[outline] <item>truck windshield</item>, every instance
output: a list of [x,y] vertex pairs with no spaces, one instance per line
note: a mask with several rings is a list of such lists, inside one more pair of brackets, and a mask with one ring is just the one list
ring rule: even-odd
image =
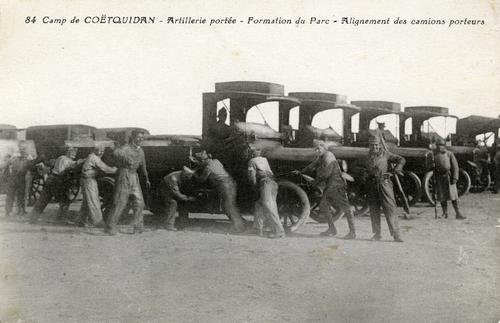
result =
[[337,133],[342,134],[343,132],[343,111],[340,109],[330,109],[332,110],[327,110],[317,113],[313,118],[311,125],[314,127],[321,129],[331,128],[337,132]]
[[252,107],[247,113],[246,118],[246,122],[250,122],[262,124],[267,125],[277,132],[279,128],[279,102],[266,102],[261,104]]

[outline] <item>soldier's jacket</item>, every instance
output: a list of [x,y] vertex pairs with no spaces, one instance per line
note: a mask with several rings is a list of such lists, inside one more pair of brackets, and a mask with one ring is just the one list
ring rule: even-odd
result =
[[453,153],[447,150],[443,152],[436,151],[435,150],[432,156],[433,158],[432,162],[431,167],[438,175],[449,174],[452,180],[458,181],[459,173],[459,168],[458,163]]
[[29,160],[29,159],[18,156],[19,157],[14,157],[8,161],[4,171],[4,174],[9,177],[24,177],[27,173],[34,163],[33,160]]
[[65,155],[62,155],[56,159],[54,166],[52,170],[52,173],[56,175],[65,175],[67,171],[74,167],[78,164],[78,162]]
[[250,182],[255,185],[262,179],[269,178],[273,178],[273,173],[266,158],[260,156],[250,159],[248,165],[248,173]]
[[202,182],[206,181],[208,179],[210,183],[214,184],[225,181],[231,179],[230,175],[227,172],[224,167],[219,160],[215,159],[207,159],[205,163],[202,173],[199,177],[199,181]]
[[365,166],[367,170],[369,177],[374,178],[380,179],[388,176],[389,167],[392,162],[396,164],[394,171],[398,172],[402,171],[406,161],[403,157],[397,155],[385,150],[381,150],[379,154],[372,154],[370,153],[365,161]]
[[95,178],[99,170],[106,173],[113,173],[117,170],[116,169],[105,164],[101,159],[101,158],[94,153],[90,153],[83,163],[82,172],[82,177],[87,178]]
[[342,177],[340,167],[333,153],[329,151],[327,151],[316,158],[313,162],[303,169],[303,172],[306,172],[314,170],[316,171],[316,175],[315,180],[317,185],[322,188],[326,187],[335,186],[345,186],[345,182]]
[[487,148],[486,147],[482,147],[480,148],[475,148],[473,152],[474,160],[476,162],[489,163],[491,159]]
[[168,191],[167,193],[172,195],[175,199],[183,201],[187,201],[188,197],[184,194],[182,194],[180,189],[182,185],[182,171],[176,171],[169,174],[163,178],[163,185],[164,189]]
[[125,146],[115,149],[114,156],[117,167],[122,168],[126,168],[132,170],[137,170],[139,167],[141,170],[143,175],[148,179],[148,173],[147,173],[145,157],[143,149],[140,147],[135,147],[131,145],[125,145]]

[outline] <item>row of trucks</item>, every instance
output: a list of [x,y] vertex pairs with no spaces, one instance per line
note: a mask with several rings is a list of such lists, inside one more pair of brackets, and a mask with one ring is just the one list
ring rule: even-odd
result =
[[[313,148],[314,139],[324,141],[340,162],[348,185],[348,195],[357,215],[365,214],[368,210],[365,198],[364,171],[362,161],[368,154],[368,137],[375,135],[382,136],[388,150],[406,158],[405,176],[399,178],[406,197],[396,193],[399,205],[406,199],[410,206],[421,200],[434,204],[432,189],[432,172],[426,167],[434,143],[439,136],[446,140],[449,149],[454,152],[461,168],[458,186],[459,194],[485,190],[491,183],[491,173],[477,164],[476,140],[480,137],[490,143],[488,154],[494,154],[499,143],[500,118],[472,116],[462,119],[449,114],[448,108],[432,106],[407,107],[403,110],[399,103],[382,101],[347,101],[346,96],[330,93],[306,92],[292,92],[285,96],[284,85],[265,82],[236,81],[216,83],[214,92],[203,93],[202,136],[184,135],[152,135],[144,128],[97,128],[85,125],[34,126],[24,129],[23,143],[28,149],[28,154],[40,162],[30,174],[29,199],[33,204],[43,188],[44,179],[55,159],[64,152],[64,146],[79,147],[77,158],[84,158],[97,143],[107,147],[103,160],[113,166],[112,152],[115,147],[125,144],[132,130],[141,129],[146,135],[143,144],[151,186],[150,190],[143,189],[147,206],[153,214],[161,215],[163,207],[159,189],[161,179],[169,173],[191,164],[191,156],[204,149],[222,162],[238,184],[237,204],[244,214],[251,214],[255,199],[254,192],[247,178],[247,166],[251,148],[258,148],[269,161],[278,180],[279,188],[277,201],[280,216],[287,231],[296,231],[310,216],[315,220],[321,222],[317,209],[321,193],[312,183],[312,177],[292,171],[302,168],[316,158]],[[214,189],[206,184],[197,184],[187,188],[198,200],[186,206],[191,213],[225,213]],[[15,127],[0,126],[0,161],[16,153],[17,142]],[[103,174],[98,181],[102,205],[105,212],[111,207],[114,184],[114,177]],[[73,199],[79,194],[79,171],[67,175],[69,197]],[[278,122],[274,129],[269,126],[261,109],[272,109]],[[377,121],[393,117],[396,127],[393,133]],[[435,132],[436,119],[452,130],[442,135]],[[264,121],[259,123],[248,120],[256,108]],[[325,129],[312,125],[318,118],[329,125]],[[328,121],[324,111],[336,111],[336,117]],[[221,110],[226,110],[227,120],[218,120]]]

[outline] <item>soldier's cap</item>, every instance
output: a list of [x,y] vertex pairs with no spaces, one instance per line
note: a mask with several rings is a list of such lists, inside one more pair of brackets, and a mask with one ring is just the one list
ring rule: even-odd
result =
[[76,152],[77,150],[77,148],[73,146],[67,146],[66,144],[65,149],[65,150],[67,153],[72,152]]
[[182,174],[187,175],[190,177],[196,172],[194,171],[188,167],[187,166],[183,166],[182,170]]
[[446,144],[444,140],[442,138],[438,138],[436,141],[436,146],[441,146],[439,145],[444,146]]
[[94,146],[94,151],[104,151],[106,147],[105,146],[104,144],[100,143],[96,143]]
[[227,116],[227,110],[224,108],[220,109],[218,112],[218,116],[222,115],[223,114]]
[[322,140],[314,139],[313,142],[313,147],[315,148],[322,147],[326,147],[326,143]]
[[371,144],[380,144],[380,138],[377,136],[371,136],[369,139],[368,143]]
[[131,131],[130,137],[132,138],[136,138],[139,134],[143,134],[144,136],[145,132],[143,130],[139,129],[135,129]]
[[194,154],[195,157],[201,160],[204,160],[209,159],[209,156],[207,152],[205,151],[207,150],[203,150],[199,152]]

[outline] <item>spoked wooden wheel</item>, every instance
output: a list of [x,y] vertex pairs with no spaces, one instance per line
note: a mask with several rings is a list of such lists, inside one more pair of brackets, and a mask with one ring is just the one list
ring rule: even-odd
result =
[[297,185],[289,181],[283,180],[278,182],[278,186],[279,184],[277,199],[278,212],[281,220],[282,220],[284,229],[288,232],[292,232],[298,229],[301,225],[307,221],[310,213],[310,202],[304,190]]
[[80,182],[79,178],[71,178],[68,183],[66,183],[68,188],[66,194],[68,198],[71,202],[75,201],[77,197],[80,190]]
[[28,204],[30,206],[34,205],[37,200],[39,199],[44,186],[44,178],[42,177],[37,177],[32,180],[32,181],[29,193],[29,197]]

